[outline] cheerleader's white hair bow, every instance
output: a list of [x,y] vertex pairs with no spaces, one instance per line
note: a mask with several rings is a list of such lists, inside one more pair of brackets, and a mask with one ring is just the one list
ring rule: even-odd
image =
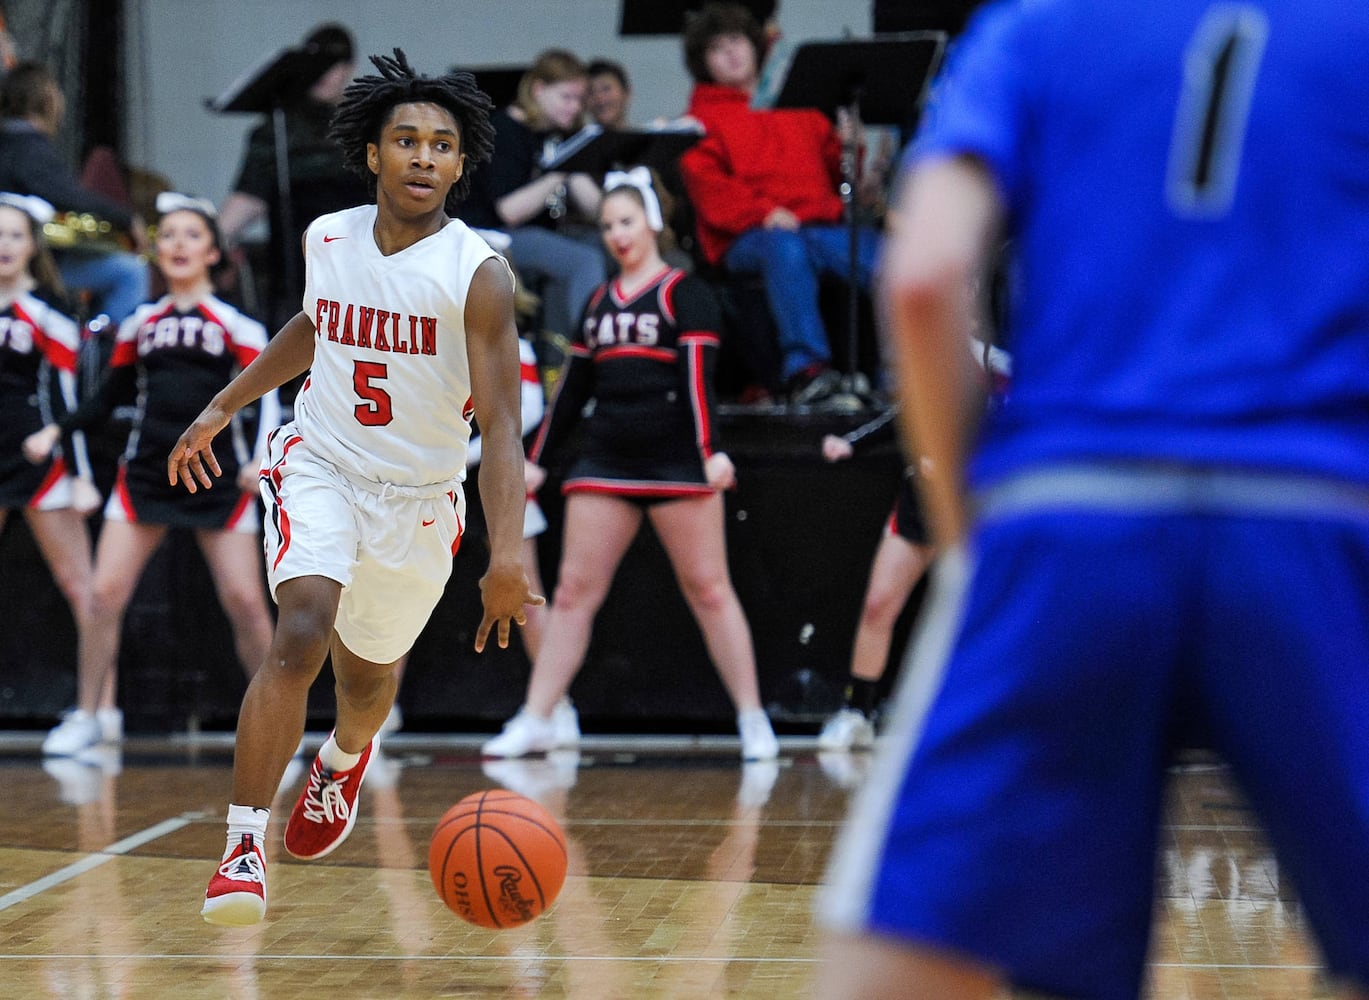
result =
[[641,194],[648,223],[653,232],[661,232],[665,228],[659,199],[653,187],[650,170],[645,166],[637,166],[628,171],[611,171],[606,174],[604,182],[604,190],[608,192],[623,186],[630,186],[638,190]]
[[155,205],[156,210],[159,215],[165,215],[175,211],[184,210],[192,211],[211,219],[217,219],[217,211],[213,203],[206,199],[192,197],[181,193],[170,191],[163,191],[157,195]]
[[23,212],[41,226],[53,220],[56,214],[54,207],[48,202],[40,197],[33,195],[26,195],[9,192],[0,193],[0,204],[11,206]]

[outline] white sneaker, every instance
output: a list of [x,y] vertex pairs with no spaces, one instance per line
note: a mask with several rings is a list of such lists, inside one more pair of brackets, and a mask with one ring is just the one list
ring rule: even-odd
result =
[[110,743],[122,742],[124,735],[124,717],[122,711],[117,708],[104,708],[96,710],[95,719],[99,725],[101,742]]
[[779,774],[780,764],[775,760],[750,760],[742,762],[741,779],[737,795],[737,804],[743,808],[754,808],[766,805]]
[[563,696],[557,703],[553,710],[552,721],[555,728],[556,748],[573,748],[578,746],[581,734],[579,726],[578,713],[568,696]]
[[741,741],[741,756],[744,761],[773,760],[778,756],[778,743],[771,726],[768,717],[761,708],[738,714],[737,720]]
[[555,748],[557,744],[556,723],[551,719],[546,719],[531,713],[525,706],[504,725],[501,734],[486,742],[482,747],[482,755],[489,757],[521,757],[530,753],[547,751]]
[[854,709],[848,707],[841,710],[827,720],[817,739],[817,745],[820,750],[832,751],[859,750],[869,749],[873,744],[875,736],[873,724],[865,715]]
[[106,743],[89,747],[74,755],[74,760],[95,770],[104,776],[115,777],[122,773],[122,750],[119,746]]
[[396,702],[391,708],[380,728],[378,735],[382,736],[400,731],[403,727],[403,715],[399,706]]
[[42,745],[42,754],[54,756],[71,756],[85,749],[101,742],[100,724],[93,714],[77,709],[66,715],[60,723],[49,732]]

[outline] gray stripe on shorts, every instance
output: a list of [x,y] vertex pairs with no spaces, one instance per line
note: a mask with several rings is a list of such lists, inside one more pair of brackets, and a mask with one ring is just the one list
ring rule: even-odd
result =
[[954,638],[958,632],[973,571],[972,561],[962,545],[943,554],[933,565],[927,602],[893,696],[890,720],[877,743],[869,774],[854,798],[848,818],[834,848],[816,914],[824,927],[852,933],[864,929],[887,833],[907,765],[921,740],[928,712],[941,689]]
[[1072,466],[1064,465],[1018,474],[986,490],[975,498],[976,517],[985,519],[1064,509],[1112,510],[1121,512],[1176,511],[1364,519],[1369,517],[1369,487],[1344,481],[1290,474],[1158,465],[1091,464]]

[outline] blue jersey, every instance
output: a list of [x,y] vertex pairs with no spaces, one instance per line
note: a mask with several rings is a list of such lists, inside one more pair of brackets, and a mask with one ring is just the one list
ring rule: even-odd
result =
[[967,154],[987,164],[1006,205],[1017,273],[1008,336],[1016,363],[1010,399],[987,425],[971,473],[979,486],[1027,466],[1074,461],[1153,460],[1293,471],[1369,482],[1369,113],[1369,8],[1347,0],[1164,0],[1021,0],[984,9],[955,47],[907,160]]

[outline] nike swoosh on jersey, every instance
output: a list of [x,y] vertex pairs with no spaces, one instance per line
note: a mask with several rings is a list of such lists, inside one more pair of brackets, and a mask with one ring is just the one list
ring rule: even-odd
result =
[[341,236],[323,235],[323,243],[328,243],[333,241],[348,238],[345,236]]

